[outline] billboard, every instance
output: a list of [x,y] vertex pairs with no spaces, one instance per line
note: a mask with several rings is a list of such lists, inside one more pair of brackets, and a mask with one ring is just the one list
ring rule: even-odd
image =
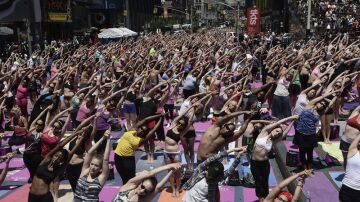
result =
[[261,17],[260,14],[260,9],[256,8],[257,7],[247,8],[247,33],[250,35],[255,35],[259,33],[260,33],[260,27],[261,29],[260,22]]
[[49,21],[72,22],[71,21],[71,0],[45,0],[43,1],[46,15],[46,19]]

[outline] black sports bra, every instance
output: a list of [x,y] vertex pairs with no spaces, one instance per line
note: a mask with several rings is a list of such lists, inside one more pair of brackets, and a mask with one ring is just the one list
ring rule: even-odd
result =
[[48,168],[48,164],[50,163],[44,163],[46,164],[39,165],[36,171],[36,176],[41,179],[47,184],[49,185],[56,177],[56,175],[54,171],[49,171]]
[[173,130],[168,130],[166,136],[170,138],[176,142],[177,144],[180,140],[180,135],[173,132]]

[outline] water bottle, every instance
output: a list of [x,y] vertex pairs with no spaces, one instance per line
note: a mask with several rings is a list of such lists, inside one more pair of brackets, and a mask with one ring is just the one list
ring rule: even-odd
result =
[[311,195],[310,191],[307,191],[305,195],[306,199],[306,202],[311,202]]

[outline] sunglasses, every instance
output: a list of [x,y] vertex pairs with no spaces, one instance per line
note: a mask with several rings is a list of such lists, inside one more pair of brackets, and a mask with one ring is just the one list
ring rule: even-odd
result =
[[147,194],[151,193],[152,192],[147,189],[146,188],[143,184],[143,182],[140,187],[142,189],[146,191],[143,191]]

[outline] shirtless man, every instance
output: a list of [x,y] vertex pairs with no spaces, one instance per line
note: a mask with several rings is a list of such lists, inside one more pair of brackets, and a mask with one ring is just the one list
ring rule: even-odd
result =
[[205,133],[201,140],[198,150],[198,159],[197,164],[201,163],[209,157],[213,155],[227,144],[238,139],[242,135],[246,129],[250,119],[247,119],[240,129],[240,130],[234,133],[236,128],[235,124],[229,121],[234,118],[242,114],[253,114],[253,111],[242,111],[233,113],[227,115],[222,118],[218,119]]

